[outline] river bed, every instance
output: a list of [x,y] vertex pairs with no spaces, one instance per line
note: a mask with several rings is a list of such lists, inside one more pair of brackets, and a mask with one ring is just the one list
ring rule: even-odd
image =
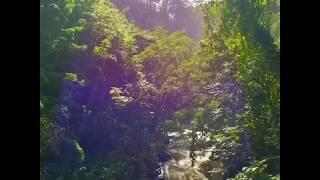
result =
[[167,180],[208,180],[208,178],[203,174],[199,171],[199,165],[203,162],[208,160],[211,154],[210,150],[199,151],[195,151],[196,154],[195,165],[194,167],[191,167],[191,162],[189,146],[190,146],[191,139],[185,136],[181,136],[178,132],[172,132],[168,134],[170,138],[170,143],[168,147],[167,151],[171,158],[170,160],[164,163],[163,167],[164,179]]

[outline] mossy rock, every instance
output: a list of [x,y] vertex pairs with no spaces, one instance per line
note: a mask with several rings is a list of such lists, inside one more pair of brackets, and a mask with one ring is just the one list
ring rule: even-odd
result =
[[214,169],[220,168],[222,167],[221,163],[214,161],[208,160],[203,162],[199,165],[199,169],[204,172],[210,171]]
[[216,169],[211,171],[210,170],[209,180],[223,180],[223,169]]
[[223,172],[223,165],[221,163],[214,161],[207,160],[207,161],[202,162],[199,166],[199,171],[202,173],[211,180],[222,180]]

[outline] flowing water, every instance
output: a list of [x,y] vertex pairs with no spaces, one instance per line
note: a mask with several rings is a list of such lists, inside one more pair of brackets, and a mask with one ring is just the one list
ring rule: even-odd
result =
[[189,148],[191,139],[187,137],[183,136],[176,132],[172,133],[168,135],[171,136],[171,142],[168,148],[168,152],[169,154],[172,158],[164,164],[163,169],[164,167],[164,176],[166,180],[208,180],[208,178],[203,175],[199,170],[199,165],[203,162],[209,160],[210,152],[209,150],[205,151],[195,151],[196,155],[195,166],[191,168],[191,163],[190,152]]

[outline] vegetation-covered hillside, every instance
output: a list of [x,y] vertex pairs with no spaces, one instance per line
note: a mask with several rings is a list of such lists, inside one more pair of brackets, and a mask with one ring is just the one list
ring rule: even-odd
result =
[[[161,0],[157,1],[141,0],[132,1],[120,0],[49,0],[40,2],[40,180],[68,180],[89,179],[105,180],[160,179],[159,164],[164,164],[171,158],[167,151],[169,143],[168,132],[181,132],[188,128],[191,132],[190,157],[195,162],[195,152],[213,146],[207,163],[220,163],[219,170],[202,172],[209,179],[280,179],[280,13],[278,0],[241,0],[205,1],[197,4],[184,0]],[[195,136],[199,132],[208,136],[208,141]],[[202,164],[203,168],[208,165]]]

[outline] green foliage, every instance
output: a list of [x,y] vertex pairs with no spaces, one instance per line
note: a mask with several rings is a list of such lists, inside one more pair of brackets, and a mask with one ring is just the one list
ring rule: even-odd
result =
[[80,160],[83,161],[85,160],[85,154],[83,148],[78,144],[80,143],[76,142],[75,145],[77,151],[79,152],[80,156]]
[[[246,144],[253,149],[255,158],[259,160],[278,155],[280,148],[280,84],[279,73],[280,61],[279,57],[280,49],[280,42],[279,38],[280,22],[279,1],[249,1],[251,0],[237,1],[227,0],[220,2],[216,1],[203,6],[206,24],[205,37],[200,43],[194,57],[201,66],[203,72],[207,71],[211,71],[217,76],[212,80],[213,84],[223,84],[227,82],[227,79],[234,78],[241,83],[245,94],[245,108],[242,113],[236,114],[237,124],[247,132],[251,138],[249,142],[247,138],[240,138],[239,133],[231,129],[230,133],[227,127],[220,132],[212,136],[212,142],[216,147],[213,152],[212,159],[231,165],[239,163],[232,159],[237,157],[237,152],[239,155],[239,149],[246,147],[241,144]],[[212,119],[207,122],[212,123],[209,127],[216,127],[217,124],[228,125],[220,122],[220,120],[227,121],[229,117],[222,113],[231,94],[226,93],[222,93],[214,98],[206,101],[206,107],[211,110],[213,115]],[[238,179],[268,179],[275,178],[268,174],[266,168],[260,164],[255,164],[256,168],[250,168],[241,175],[237,176]],[[274,174],[280,173],[276,163],[268,163]],[[216,91],[211,94],[217,94]]]
[[[43,177],[45,167],[50,171],[46,176],[58,179],[130,179],[130,175],[138,172],[143,177],[148,166],[147,162],[157,162],[156,154],[165,149],[160,142],[153,142],[157,135],[161,120],[165,131],[175,131],[182,127],[188,128],[191,122],[192,130],[210,131],[212,141],[207,144],[215,146],[211,159],[224,163],[228,170],[234,164],[246,161],[252,155],[243,153],[252,147],[257,160],[264,159],[278,154],[280,147],[280,92],[279,66],[280,40],[280,22],[279,1],[261,1],[253,0],[234,1],[230,0],[213,2],[203,6],[206,24],[205,37],[195,50],[195,42],[182,32],[169,33],[166,29],[159,27],[152,31],[141,31],[127,20],[124,15],[108,0],[62,0],[54,1],[40,1],[41,24],[40,31],[41,46],[40,51],[41,64],[40,73],[40,111],[40,142],[41,172]],[[53,167],[46,163],[47,154],[54,144],[58,127],[54,122],[60,118],[71,122],[64,131],[72,143],[70,147],[78,157],[78,161],[74,164],[67,162],[63,168]],[[245,93],[245,108],[244,112],[236,108],[237,112],[231,115],[226,112],[226,106],[233,104],[230,89],[214,89],[213,86],[230,85],[230,79],[240,83]],[[272,163],[261,161],[257,161],[237,175],[234,179],[270,179],[279,177],[273,177],[267,172]],[[93,141],[103,138],[103,148],[99,147],[102,153],[88,153],[90,145],[80,146],[78,139],[84,139],[91,136]],[[60,91],[63,80],[72,97],[68,99],[69,105],[59,104]],[[101,89],[101,97],[111,98],[110,102],[100,101],[102,112],[94,106],[100,99],[94,97],[95,93],[99,94]],[[88,98],[73,98],[78,94],[92,89],[93,95]],[[70,65],[76,68],[88,70],[90,73],[69,70]],[[252,139],[241,138],[244,130],[249,133]],[[227,127],[235,125],[234,118],[240,127]],[[90,76],[97,71],[95,78]],[[274,175],[279,173],[275,167]],[[61,117],[54,116],[57,112]],[[182,15],[177,11],[177,17]],[[238,167],[232,169],[238,172]]]
[[169,35],[164,29],[159,27],[154,31],[153,36],[153,40],[154,38],[156,42],[147,47],[144,51],[133,57],[133,63],[139,65],[143,65],[144,69],[143,70],[147,75],[147,79],[159,86],[165,82],[168,78],[172,76],[177,68],[181,62],[190,58],[192,54],[192,49],[193,43],[192,39],[180,32],[173,33]]
[[176,122],[172,120],[165,120],[164,122],[164,126],[166,131],[175,131],[176,129]]
[[114,100],[115,104],[121,107],[124,107],[125,106],[133,100],[133,98],[128,96],[122,95],[124,94],[121,89],[122,88],[112,87],[109,93],[112,95],[112,100]]
[[[115,54],[119,51],[124,58],[131,55],[135,50],[135,33],[139,31],[126,20],[125,16],[118,11],[109,0],[92,0],[88,1],[78,0],[62,0],[54,1],[40,1],[40,68],[40,107],[41,111],[40,124],[40,146],[41,168],[42,176],[50,177],[50,173],[46,174],[43,169],[54,169],[46,162],[48,150],[53,150],[53,146],[55,141],[57,126],[55,123],[57,119],[57,112],[64,118],[69,120],[71,117],[71,108],[69,106],[61,105],[59,101],[61,86],[63,81],[75,87],[85,86],[92,80],[87,78],[83,72],[71,73],[68,68],[72,65],[78,63],[74,57],[84,57],[91,61],[95,61],[94,54],[105,59],[116,59]],[[121,93],[112,97],[116,105],[122,107],[131,102],[132,98]],[[69,147],[74,149],[79,154],[81,162],[85,160],[85,149],[77,143]],[[70,171],[70,177],[62,177],[65,179],[72,179],[75,172],[66,165],[67,168],[61,168],[60,174],[66,175]],[[75,132],[68,130],[63,131],[70,136],[76,136]],[[90,114],[92,110],[83,109]],[[99,54],[95,50],[100,49]],[[59,178],[58,172],[55,176]],[[77,121],[81,121],[80,117]],[[66,152],[58,152],[62,154]]]
[[128,170],[128,163],[125,161],[116,161],[109,159],[104,159],[103,161],[84,163],[75,167],[67,169],[57,169],[57,174],[59,174],[57,178],[56,179],[80,180],[101,179],[107,179],[114,180],[123,178],[127,179],[129,178],[128,173],[131,173],[129,168]]
[[271,21],[277,18],[275,13],[271,11],[271,4],[276,6],[274,1],[230,1],[232,0],[221,3],[217,3],[207,12],[211,16],[221,16],[221,20],[216,30],[222,32],[228,51],[235,55],[237,71],[237,77],[245,88],[247,103],[247,110],[239,119],[249,129],[254,139],[254,148],[256,148],[257,155],[261,158],[277,152],[279,148],[279,132],[280,125],[279,124],[280,97],[279,60],[279,50],[275,45],[277,41],[269,30],[276,25]]
[[110,54],[109,50],[114,40],[119,41],[119,46],[118,48],[123,50],[129,55],[133,54],[136,50],[135,36],[138,32],[135,26],[129,23],[123,14],[109,1],[102,0],[98,0],[96,4],[93,6],[94,8],[92,15],[94,19],[92,23],[93,33],[97,36],[98,44],[94,49],[94,54],[99,56],[106,57]]
[[204,119],[205,113],[205,109],[201,107],[200,107],[195,110],[194,117],[192,123],[192,128],[195,130],[203,130],[204,126]]
[[275,42],[279,49],[280,47],[280,12],[276,13],[274,16],[273,14],[272,20],[272,24],[270,28],[271,33],[273,38],[275,41]]
[[72,73],[65,73],[65,79],[71,81],[78,81],[78,78],[76,74]]
[[188,126],[191,121],[193,117],[193,113],[192,109],[189,109],[185,108],[175,112],[174,117],[175,121],[181,126],[178,127],[183,128],[184,126],[184,128],[188,127]]
[[65,75],[67,65],[71,62],[70,56],[74,53],[85,53],[88,49],[88,45],[80,41],[80,35],[88,24],[86,19],[88,19],[93,5],[95,1],[70,0],[66,1],[62,0],[55,1],[49,0],[49,1],[40,1],[40,76],[40,88],[41,98],[46,100],[46,104],[48,110],[53,110],[56,105],[60,87]]
[[209,102],[208,108],[213,109],[217,109],[219,107],[220,103],[219,101],[213,99],[210,103]]
[[249,167],[243,167],[241,172],[234,177],[235,178],[231,178],[228,180],[244,180],[251,179],[268,180],[280,180],[280,176],[279,175],[275,176],[271,175],[266,172],[267,166],[265,159],[260,161],[256,161]]
[[211,158],[212,159],[216,161],[225,163],[236,155],[237,151],[237,150],[241,144],[240,143],[240,133],[238,128],[232,127],[227,127],[219,131],[212,133],[211,138],[212,141],[210,143],[214,145],[214,147]]
[[52,142],[54,137],[53,138],[54,128],[54,124],[47,119],[48,118],[43,117],[41,118],[40,119],[40,155],[43,159],[46,156],[48,148],[49,148]]
[[50,115],[49,115],[47,110],[45,104],[40,100],[40,144],[40,175],[41,177],[44,176],[44,167],[46,163],[47,159],[48,151],[50,148],[54,140],[55,127],[54,123],[50,120],[49,119]]

